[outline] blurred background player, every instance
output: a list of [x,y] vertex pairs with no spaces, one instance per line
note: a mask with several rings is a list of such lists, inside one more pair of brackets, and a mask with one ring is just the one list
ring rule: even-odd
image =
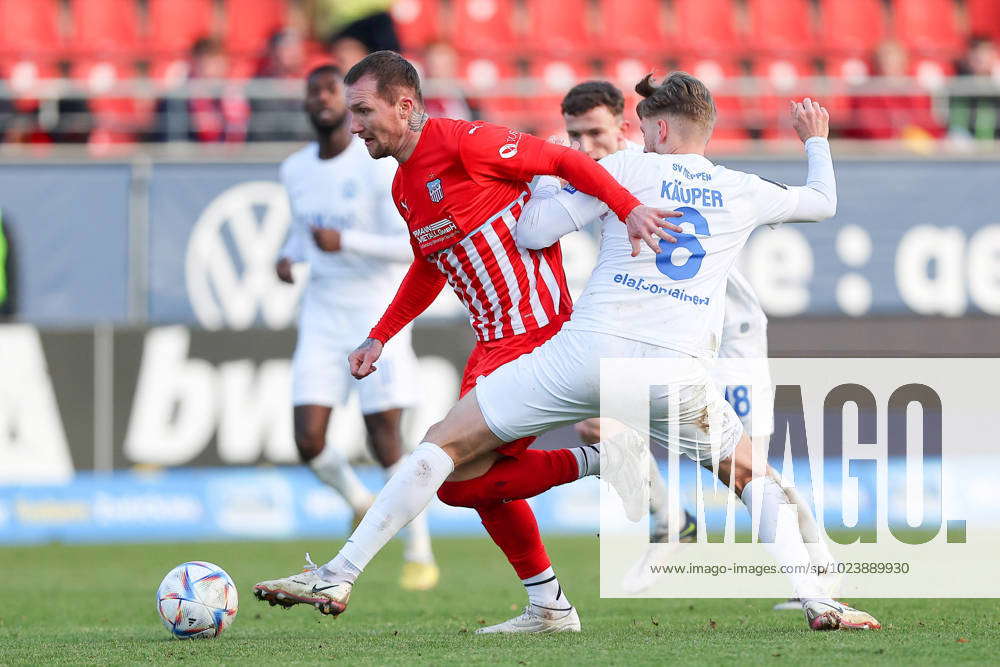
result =
[[[350,393],[357,390],[373,454],[389,476],[402,454],[401,420],[404,408],[414,404],[418,384],[416,359],[411,346],[411,329],[406,327],[387,348],[381,361],[382,375],[359,382],[350,377],[345,359],[353,344],[388,304],[402,271],[402,264],[413,259],[405,228],[392,203],[390,191],[395,166],[391,161],[373,162],[361,141],[351,135],[340,70],[331,64],[314,68],[307,76],[305,109],[317,140],[290,156],[281,166],[281,180],[288,193],[293,217],[292,228],[276,268],[280,280],[293,283],[292,263],[308,261],[310,273],[301,308],[298,341],[293,360],[293,392],[295,440],[299,453],[320,479],[341,493],[358,518],[369,508],[373,497],[335,447],[326,443],[332,407],[344,405]],[[409,590],[435,587],[439,576],[432,552],[424,514],[412,521],[405,549],[401,585]]]
[[[717,364],[711,374],[757,447],[766,447],[773,429],[773,392],[767,360],[767,318],[749,282],[734,265],[729,274],[726,286],[725,317],[717,357],[744,360],[738,364]],[[562,100],[561,109],[567,135],[574,146],[596,161],[620,150],[643,151],[642,146],[627,139],[629,123],[624,117],[624,94],[608,81],[588,81],[573,87]],[[650,505],[652,522],[651,543],[667,543],[671,531],[678,531],[681,543],[697,541],[696,522],[689,512],[678,507],[670,508],[666,485],[655,464],[651,478]],[[824,569],[834,560],[818,528],[808,503],[792,487],[785,491],[797,508],[799,526],[812,563]],[[650,559],[663,556],[663,552],[651,548],[627,575],[626,588],[636,591],[645,590],[657,580],[649,568]],[[596,443],[601,440],[600,427],[602,420],[590,419],[577,425],[576,430],[584,442]],[[559,180],[542,176],[536,187],[557,191],[561,186]],[[799,610],[802,606],[796,599],[776,605],[775,610]],[[770,467],[769,472],[777,480],[777,473]]]

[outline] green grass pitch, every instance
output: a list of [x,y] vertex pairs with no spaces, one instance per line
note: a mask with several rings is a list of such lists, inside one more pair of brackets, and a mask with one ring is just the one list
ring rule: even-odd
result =
[[[335,542],[250,542],[147,545],[1,547],[0,664],[101,663],[314,663],[330,660],[347,664],[646,664],[676,662],[703,664],[744,664],[780,662],[789,664],[916,663],[994,662],[1000,643],[1000,600],[855,600],[884,623],[882,632],[809,632],[799,612],[771,612],[771,600],[600,600],[598,595],[596,538],[552,538],[547,541],[561,581],[582,616],[583,632],[578,635],[498,637],[472,635],[481,624],[498,622],[515,614],[525,602],[522,589],[495,547],[485,538],[439,539],[434,544],[444,574],[438,590],[425,593],[401,593],[396,584],[401,554],[396,542],[372,564],[358,584],[348,612],[338,619],[328,618],[303,605],[286,611],[254,600],[250,592],[253,582],[294,572],[308,549],[318,561],[334,553]],[[179,641],[169,637],[155,613],[154,592],[164,573],[185,560],[208,560],[225,568],[235,578],[241,596],[239,613],[230,629],[217,640]]]

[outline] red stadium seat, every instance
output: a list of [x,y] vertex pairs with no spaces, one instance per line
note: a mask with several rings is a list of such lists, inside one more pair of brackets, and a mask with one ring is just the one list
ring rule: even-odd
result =
[[671,41],[665,28],[667,19],[663,14],[663,4],[658,0],[633,0],[625,5],[614,0],[603,0],[600,4],[601,9],[599,37],[598,42],[604,50],[622,56],[640,57],[652,53],[663,54],[671,51]]
[[140,23],[137,8],[137,3],[132,0],[71,0],[72,31],[71,50],[76,54],[84,56],[120,56],[137,54],[140,46]]
[[733,58],[688,57],[679,61],[679,69],[686,71],[698,78],[712,91],[718,114],[716,125],[713,134],[713,142],[738,142],[747,139],[749,135],[745,123],[742,97],[734,94],[722,94],[719,89],[729,81],[741,75],[739,63]]
[[873,51],[886,36],[885,14],[881,0],[852,0],[848,2],[841,0],[823,0],[820,7],[819,40],[824,51],[838,55],[858,55]]
[[392,7],[392,16],[402,44],[406,50],[419,50],[429,44],[442,38],[443,31],[441,27],[441,21],[440,0],[397,0]]
[[37,96],[40,87],[46,80],[58,78],[59,74],[55,62],[47,58],[37,60],[29,59],[14,59],[0,65],[0,75],[10,88],[11,92],[14,97],[13,102],[16,109],[23,112],[30,112],[38,109],[38,101]]
[[89,93],[88,105],[94,121],[94,128],[89,139],[92,144],[120,144],[134,141],[137,133],[151,122],[155,104],[151,98],[135,98],[116,92],[114,88],[121,80],[134,78],[139,74],[131,64],[105,59],[79,59],[73,63],[71,74]]
[[514,88],[514,82],[519,76],[518,68],[511,58],[470,56],[462,59],[459,68],[459,74],[466,87],[466,91],[471,106],[480,110],[484,119],[518,128],[523,127],[528,106]]
[[225,20],[225,42],[227,50],[236,55],[254,54],[263,50],[270,36],[285,25],[287,16],[287,8],[285,0],[224,0]]
[[953,57],[959,54],[963,47],[963,40],[959,30],[953,0],[894,0],[893,5],[893,20],[896,37],[906,46],[917,53],[932,54],[941,57]]
[[910,65],[910,72],[920,86],[928,90],[938,89],[947,83],[947,79],[955,74],[953,61],[945,58],[923,57],[914,57]]
[[867,58],[859,56],[836,56],[825,59],[825,71],[826,75],[850,84],[856,85],[865,82],[872,74],[871,65]]
[[465,53],[488,54],[512,54],[516,41],[513,21],[514,9],[514,0],[455,0],[452,4],[452,35],[453,45],[460,51]]
[[537,81],[539,87],[532,99],[531,104],[540,118],[559,116],[559,107],[566,92],[576,84],[591,78],[591,70],[584,61],[567,58],[538,58],[533,61],[529,71],[531,78]]
[[758,131],[761,137],[767,139],[785,139],[797,137],[791,125],[788,107],[789,100],[793,98],[798,99],[808,96],[816,99],[817,95],[813,92],[803,88],[804,80],[814,74],[812,67],[807,59],[767,58],[759,58],[754,61],[752,73],[763,80],[763,89],[755,96],[745,101],[744,110],[748,125]]
[[185,55],[197,39],[212,34],[214,25],[214,13],[213,0],[149,0],[148,9],[148,19],[150,44],[155,54]]
[[636,84],[649,73],[653,71],[656,76],[662,76],[663,72],[662,68],[650,58],[641,59],[637,58],[619,58],[607,64],[605,76],[617,86],[628,96],[633,92]]
[[969,22],[970,34],[980,36],[989,36],[996,40],[1000,41],[1000,3],[996,0],[966,0],[966,6]]
[[725,54],[732,56],[741,45],[741,40],[736,28],[734,4],[731,0],[674,0],[674,24],[677,46],[684,49],[689,53],[718,55]]
[[48,56],[45,60],[56,60],[56,52],[61,44],[59,28],[59,0],[35,0],[26,3],[21,0],[0,0],[0,53],[15,56],[19,59],[31,57]]
[[767,54],[793,55],[806,53],[811,50],[813,42],[813,27],[809,0],[748,0],[749,28],[747,45],[749,49]]
[[588,26],[588,0],[563,0],[556,2],[549,0],[527,0],[527,10],[526,32],[523,38],[525,51],[537,54],[546,54],[550,53],[565,54],[577,52],[590,41]]

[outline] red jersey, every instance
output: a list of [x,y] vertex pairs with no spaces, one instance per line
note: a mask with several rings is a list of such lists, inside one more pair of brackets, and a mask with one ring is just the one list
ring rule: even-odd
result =
[[384,342],[428,307],[447,280],[470,313],[470,320],[480,342],[535,331],[569,312],[571,306],[558,243],[541,251],[516,247],[513,230],[525,201],[531,196],[526,182],[537,174],[554,174],[566,178],[580,190],[600,197],[623,219],[639,202],[610,176],[607,171],[581,153],[497,125],[449,119],[429,119],[411,156],[398,167],[391,191],[398,209],[408,226],[416,258],[391,305],[370,335]]

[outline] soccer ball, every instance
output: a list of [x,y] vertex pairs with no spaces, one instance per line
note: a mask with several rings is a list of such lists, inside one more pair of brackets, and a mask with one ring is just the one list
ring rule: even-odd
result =
[[166,575],[158,588],[156,596],[158,613],[165,627],[174,637],[183,639],[196,638],[213,638],[219,636],[232,622],[237,612],[238,598],[236,587],[230,576],[218,566],[208,562],[192,561],[177,566]]

